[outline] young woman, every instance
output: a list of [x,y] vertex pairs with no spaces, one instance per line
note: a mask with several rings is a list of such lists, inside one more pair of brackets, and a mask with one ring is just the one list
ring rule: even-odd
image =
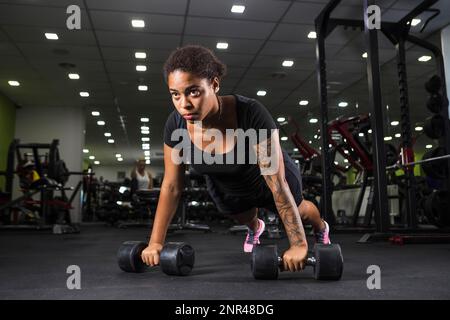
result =
[[151,174],[147,169],[146,171],[146,164],[145,159],[140,159],[136,161],[136,165],[133,169],[130,174],[134,188],[136,191],[140,190],[144,190],[153,189],[153,178]]
[[[149,245],[142,253],[141,257],[146,264],[151,266],[159,264],[159,255],[164,243],[168,226],[174,215],[183,187],[184,165],[179,163],[177,156],[180,152],[196,172],[205,176],[208,190],[219,211],[235,219],[238,223],[247,225],[248,231],[244,243],[244,252],[251,252],[254,245],[260,244],[259,238],[264,230],[264,222],[257,217],[257,208],[266,208],[279,213],[291,246],[283,255],[284,270],[297,271],[303,269],[308,250],[308,246],[303,226],[303,222],[312,224],[317,243],[330,243],[328,224],[321,219],[318,209],[310,202],[302,199],[302,190],[300,173],[292,159],[281,149],[276,125],[266,108],[259,101],[239,95],[219,96],[220,83],[226,72],[226,67],[209,49],[199,46],[185,46],[172,52],[164,66],[164,74],[175,109],[166,121],[164,136],[164,152],[165,172]],[[244,145],[250,148],[238,148],[237,138],[231,139],[224,138],[211,142],[211,132],[221,133],[228,138],[231,129],[246,132],[253,129],[258,135],[256,143],[247,141]],[[212,163],[204,160],[212,156],[223,160]],[[235,160],[244,153],[245,163],[227,160]],[[185,139],[181,139],[179,134],[173,133],[183,129]],[[257,161],[249,162],[252,149]],[[189,156],[186,151],[191,151]]]

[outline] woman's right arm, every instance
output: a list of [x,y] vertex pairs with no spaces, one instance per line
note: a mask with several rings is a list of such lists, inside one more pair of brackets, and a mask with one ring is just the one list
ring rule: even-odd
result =
[[164,144],[164,166],[165,170],[160,192],[151,235],[148,248],[143,251],[142,260],[149,265],[155,265],[159,264],[159,254],[162,248],[170,222],[171,222],[176,211],[184,186],[184,164],[175,164],[172,160],[171,156],[172,152],[172,148]]

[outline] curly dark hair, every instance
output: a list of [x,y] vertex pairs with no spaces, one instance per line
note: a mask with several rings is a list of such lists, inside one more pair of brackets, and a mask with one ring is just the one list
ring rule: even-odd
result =
[[166,61],[163,68],[165,81],[167,81],[169,74],[177,70],[194,74],[198,77],[207,79],[211,81],[216,77],[222,79],[226,74],[226,65],[219,60],[211,50],[205,47],[197,45],[188,45],[174,50]]

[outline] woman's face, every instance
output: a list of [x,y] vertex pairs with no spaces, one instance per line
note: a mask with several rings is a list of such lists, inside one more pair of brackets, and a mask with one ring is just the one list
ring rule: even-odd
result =
[[140,160],[139,162],[138,160],[138,164],[137,166],[138,170],[144,170],[145,168],[145,161]]
[[205,78],[200,78],[190,73],[177,70],[168,75],[168,86],[174,105],[179,113],[188,121],[202,121],[206,117],[213,107],[216,102],[216,90],[219,86],[219,82],[216,77],[212,82]]

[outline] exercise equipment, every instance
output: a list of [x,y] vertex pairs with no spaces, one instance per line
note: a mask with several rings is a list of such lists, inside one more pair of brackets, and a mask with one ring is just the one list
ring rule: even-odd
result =
[[[315,244],[312,256],[309,252],[305,262],[306,266],[312,266],[314,271],[314,278],[317,280],[340,280],[343,272],[343,258],[340,246],[337,244],[326,245],[322,244]],[[251,261],[251,270],[255,279],[262,279],[271,280],[278,278],[279,270],[283,271],[283,262],[278,253],[277,245],[269,245],[267,246],[255,246],[252,252]]]
[[[195,258],[195,254],[193,249],[189,244],[182,242],[169,242],[164,245],[160,255],[160,266],[162,271],[167,274],[170,275],[184,276],[189,274],[194,266]],[[143,272],[147,269],[147,265],[142,261],[141,256],[142,251],[147,247],[147,243],[139,241],[125,241],[120,247],[117,254],[118,264],[121,269],[126,272],[137,273]]]
[[448,191],[440,190],[434,190],[431,194],[426,197],[424,201],[424,207],[425,215],[431,223],[439,227],[445,227],[450,225],[449,202],[450,195]]
[[425,120],[424,127],[424,131],[427,136],[433,139],[438,139],[444,135],[445,133],[445,120],[443,116],[439,114],[435,114],[435,115],[429,117]]

